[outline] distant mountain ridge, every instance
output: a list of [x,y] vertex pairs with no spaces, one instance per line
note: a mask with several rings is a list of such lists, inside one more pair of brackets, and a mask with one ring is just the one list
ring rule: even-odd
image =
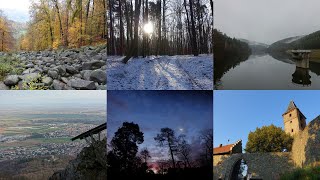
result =
[[268,45],[267,44],[254,41],[252,41],[245,39],[239,39],[239,40],[248,44],[250,48],[252,53],[255,54],[261,54],[266,52],[268,47],[270,46]]
[[284,52],[290,49],[320,49],[320,30],[318,31],[317,31],[307,35],[291,37],[280,40],[270,45],[271,46],[267,49],[270,51],[277,51]]

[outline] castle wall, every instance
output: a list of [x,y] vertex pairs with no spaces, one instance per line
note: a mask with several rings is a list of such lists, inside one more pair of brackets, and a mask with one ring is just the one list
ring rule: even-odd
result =
[[285,152],[287,153],[248,153],[240,154],[242,153],[229,155],[214,156],[214,180],[221,178],[222,179],[229,179],[231,174],[232,174],[233,168],[236,162],[242,159],[247,163],[248,169],[248,174],[252,174],[254,177],[264,179],[279,179],[280,175],[292,170],[294,166],[291,157],[291,153]]

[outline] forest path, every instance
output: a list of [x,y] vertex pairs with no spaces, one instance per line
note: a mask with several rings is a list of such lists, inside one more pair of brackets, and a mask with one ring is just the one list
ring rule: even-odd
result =
[[213,89],[213,66],[212,55],[202,55],[198,57],[190,56],[151,56],[147,58],[140,58],[132,59],[126,64],[120,63],[123,57],[115,56],[108,56],[107,65],[107,81],[108,90],[185,90],[209,90]]

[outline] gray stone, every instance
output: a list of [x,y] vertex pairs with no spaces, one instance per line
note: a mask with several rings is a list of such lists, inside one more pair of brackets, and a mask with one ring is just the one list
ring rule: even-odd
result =
[[66,72],[70,73],[71,74],[76,74],[77,72],[77,70],[72,66],[66,66]]
[[43,82],[45,86],[49,86],[53,83],[53,79],[50,77],[44,77],[42,81]]
[[31,74],[26,74],[22,76],[19,77],[23,80],[23,81],[28,83],[36,79],[41,75],[37,73],[29,73]]
[[76,89],[81,90],[95,90],[96,88],[95,83],[92,81],[88,81],[80,79],[71,79],[69,82],[70,86]]
[[49,70],[48,73],[49,76],[54,79],[58,79],[59,75],[57,71],[51,70]]
[[62,82],[58,80],[54,80],[52,84],[52,85],[55,91],[56,90],[64,90],[66,85],[67,84],[65,84]]
[[81,71],[82,78],[86,80],[90,80],[90,75],[91,77],[92,70],[83,70],[85,71]]
[[93,59],[98,60],[102,60],[102,56],[101,55],[97,55],[93,57]]
[[62,82],[63,82],[67,84],[68,84],[69,80],[65,77],[63,77],[61,78]]
[[14,86],[18,84],[19,80],[20,80],[18,75],[9,75],[9,77],[8,75],[4,81],[4,84],[8,86]]
[[105,85],[98,85],[97,88],[97,90],[107,90],[107,86]]
[[11,89],[2,82],[0,82],[0,90],[9,90]]
[[93,60],[95,61],[87,62],[83,63],[82,68],[82,70],[93,70],[98,69],[107,64],[105,63],[107,62],[97,60]]
[[96,70],[92,71],[92,72],[90,76],[90,80],[93,81],[97,82],[101,84],[105,84],[106,83],[106,79],[107,75],[105,71],[99,70]]
[[34,64],[28,64],[27,63],[26,68],[33,68],[34,66]]

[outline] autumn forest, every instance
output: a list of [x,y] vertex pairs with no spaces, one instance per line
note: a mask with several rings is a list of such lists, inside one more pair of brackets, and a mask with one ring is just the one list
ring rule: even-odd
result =
[[74,48],[89,45],[93,45],[106,42],[107,28],[106,20],[107,18],[106,12],[107,4],[106,0],[41,0],[32,2],[29,10],[31,19],[27,24],[26,31],[16,38],[16,43],[13,37],[16,33],[11,22],[2,14],[0,14],[0,41],[2,46],[0,50],[3,51],[9,51],[14,49],[31,51],[34,50],[57,49],[62,48]]

